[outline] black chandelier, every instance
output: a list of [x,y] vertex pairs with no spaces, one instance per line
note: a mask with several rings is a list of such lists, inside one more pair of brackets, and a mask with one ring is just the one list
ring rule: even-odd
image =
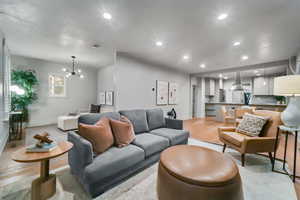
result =
[[66,72],[66,78],[68,78],[72,76],[77,76],[81,78],[84,78],[84,75],[82,74],[82,70],[80,69],[75,70],[75,61],[76,57],[75,56],[71,56],[72,60],[72,69],[63,68],[62,71],[65,72]]

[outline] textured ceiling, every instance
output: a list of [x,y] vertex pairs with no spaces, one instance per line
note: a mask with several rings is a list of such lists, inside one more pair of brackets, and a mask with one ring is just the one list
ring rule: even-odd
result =
[[[244,1],[236,0],[118,0],[97,1],[93,0],[55,0],[47,1],[25,0],[0,0],[0,29],[5,33],[10,48],[13,54],[23,55],[62,62],[70,61],[70,55],[76,55],[82,64],[99,67],[114,63],[116,50],[128,53],[145,60],[191,73],[195,73],[242,66],[285,59],[296,54],[300,46],[300,0],[250,0]],[[222,21],[216,19],[220,13],[228,13],[228,18]],[[105,20],[101,15],[105,12],[109,12],[112,16],[112,20]],[[189,62],[182,61],[183,54],[190,54]],[[157,40],[163,41],[164,45],[160,47],[154,46]],[[235,47],[231,44],[235,41],[240,41],[242,45]],[[94,43],[101,44],[100,48],[95,49],[91,47]],[[249,59],[245,61],[240,60],[242,55],[248,55]],[[203,62],[207,66],[204,70],[198,66]]]

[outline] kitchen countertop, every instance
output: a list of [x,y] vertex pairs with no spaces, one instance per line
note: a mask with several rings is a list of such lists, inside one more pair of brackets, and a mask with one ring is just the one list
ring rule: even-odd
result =
[[247,105],[246,104],[234,103],[218,102],[208,102],[204,104],[211,105],[227,105],[231,106],[229,105],[236,106],[258,106],[273,107],[285,107],[288,105],[284,104],[254,104],[256,103]]

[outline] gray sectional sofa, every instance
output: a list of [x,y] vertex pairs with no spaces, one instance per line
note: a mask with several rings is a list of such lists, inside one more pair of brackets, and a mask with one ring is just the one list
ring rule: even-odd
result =
[[74,131],[68,132],[68,141],[72,142],[74,145],[68,155],[69,164],[71,169],[71,173],[76,176],[78,180],[83,186],[85,190],[89,193],[91,197],[95,197],[101,194],[107,190],[153,164],[159,160],[160,154],[163,150],[171,146],[181,144],[186,144],[188,140],[189,135],[188,131],[183,130],[182,120],[176,120],[164,118],[163,111],[160,109],[140,110],[127,110],[116,112],[97,114],[90,114],[84,115],[79,118],[79,123],[94,124],[102,117],[106,117],[114,119],[120,119],[120,115],[126,116],[133,124],[136,136],[136,138],[132,144],[122,148],[112,147],[100,155],[94,155],[91,143],[80,136]]

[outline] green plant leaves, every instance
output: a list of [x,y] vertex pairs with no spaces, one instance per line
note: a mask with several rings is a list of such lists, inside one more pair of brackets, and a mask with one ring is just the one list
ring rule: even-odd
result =
[[23,95],[17,95],[16,93],[12,92],[11,97],[12,110],[21,110],[26,111],[28,106],[28,105],[32,104],[35,100],[37,100],[36,86],[38,85],[38,80],[37,80],[35,71],[31,70],[12,70],[11,75],[11,83],[12,85],[16,85],[25,90],[25,94]]

